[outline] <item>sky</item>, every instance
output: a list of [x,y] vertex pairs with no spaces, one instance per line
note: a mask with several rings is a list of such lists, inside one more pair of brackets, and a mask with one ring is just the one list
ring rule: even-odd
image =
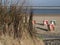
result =
[[[35,6],[60,6],[60,0],[30,0],[26,2],[28,3],[29,2],[29,5]],[[25,4],[27,5],[28,5],[28,4]]]
[[[27,2],[23,5],[28,6],[60,6],[60,0],[25,0]],[[9,0],[8,1],[10,5],[11,1],[14,3],[17,3],[19,1],[20,5],[24,0]],[[1,1],[4,2],[4,0]]]
[[[60,0],[25,0],[25,1],[24,5],[27,6],[56,6],[56,7],[38,7],[39,9],[60,9],[60,7],[57,6],[59,6],[60,6]],[[20,6],[22,4],[24,0],[6,0],[10,3],[8,5],[12,3],[15,4],[18,2]],[[4,0],[2,0],[2,3],[4,3]],[[12,1],[12,2],[11,3],[11,1]],[[37,7],[36,7],[36,8],[37,8]]]

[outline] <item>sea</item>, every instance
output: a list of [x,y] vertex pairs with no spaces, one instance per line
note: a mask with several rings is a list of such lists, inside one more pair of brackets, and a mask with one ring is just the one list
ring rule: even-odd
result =
[[35,14],[60,14],[60,9],[32,9],[32,12]]

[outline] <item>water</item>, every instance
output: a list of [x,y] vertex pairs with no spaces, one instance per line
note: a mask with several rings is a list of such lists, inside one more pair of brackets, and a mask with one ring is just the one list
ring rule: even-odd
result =
[[33,13],[36,14],[60,14],[60,9],[32,9]]

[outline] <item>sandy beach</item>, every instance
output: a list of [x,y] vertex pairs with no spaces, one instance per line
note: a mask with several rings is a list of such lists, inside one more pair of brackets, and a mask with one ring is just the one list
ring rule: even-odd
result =
[[[38,23],[42,24],[43,22],[43,20],[48,20],[50,24],[51,19],[52,20],[56,20],[56,23],[54,32],[56,33],[60,33],[60,14],[34,14],[33,19],[34,21],[35,19],[37,24]],[[44,28],[42,29],[47,29],[47,27],[45,26],[40,25],[36,24],[35,27]],[[37,32],[43,33],[48,32],[40,29],[36,29],[40,31]]]

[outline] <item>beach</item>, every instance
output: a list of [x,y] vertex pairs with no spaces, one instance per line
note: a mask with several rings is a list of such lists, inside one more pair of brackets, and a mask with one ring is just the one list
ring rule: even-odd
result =
[[[35,19],[36,23],[38,23],[42,24],[44,20],[48,20],[49,23],[49,25],[51,20],[55,20],[56,22],[54,33],[60,33],[60,14],[34,14],[33,19],[34,21]],[[35,23],[35,27],[39,27],[35,29],[38,30],[39,33],[45,33],[46,32],[47,33],[49,31],[45,31],[41,29],[37,29],[40,28],[47,29],[47,27],[42,25],[36,24]]]

